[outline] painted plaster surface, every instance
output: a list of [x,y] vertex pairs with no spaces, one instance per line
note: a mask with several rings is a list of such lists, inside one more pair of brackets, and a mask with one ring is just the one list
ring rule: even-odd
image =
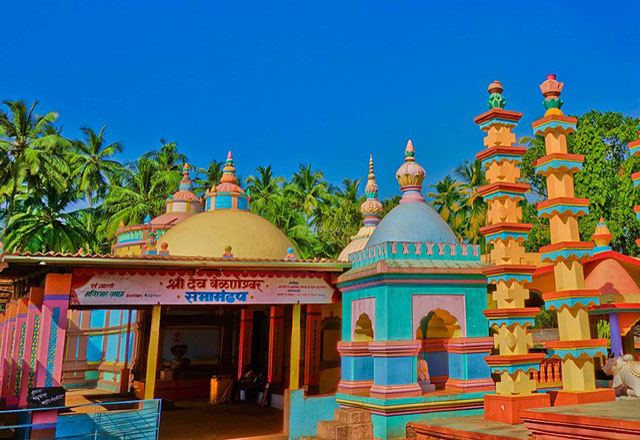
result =
[[313,436],[317,434],[317,421],[333,420],[335,410],[339,408],[335,395],[329,395],[305,398],[303,390],[290,390],[290,407],[289,424],[290,428],[289,437],[290,440],[297,440],[303,436]]
[[425,317],[431,312],[437,309],[445,310],[456,318],[461,328],[461,337],[466,337],[466,317],[465,296],[461,294],[442,295],[434,294],[414,294],[412,297],[412,312],[413,316],[412,320],[414,329],[419,328],[421,319]]

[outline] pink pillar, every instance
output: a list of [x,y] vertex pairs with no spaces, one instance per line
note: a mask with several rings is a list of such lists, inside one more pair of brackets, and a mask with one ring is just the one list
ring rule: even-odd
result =
[[27,330],[27,321],[28,299],[18,299],[17,311],[14,338],[12,345],[13,349],[10,362],[11,366],[10,375],[6,397],[7,407],[12,408],[17,407],[18,403],[22,379],[22,362],[24,354],[24,349]]
[[0,396],[4,401],[7,397],[8,383],[10,380],[11,360],[13,349],[13,343],[15,332],[15,324],[17,312],[17,302],[14,300],[7,305],[7,320],[5,326],[5,330],[2,341],[2,351],[0,369]]
[[321,338],[321,305],[308,304],[306,307],[306,321],[305,344],[305,355],[304,384],[313,387],[319,386],[320,378]]
[[36,387],[43,387],[59,386],[61,382],[62,366],[67,323],[67,316],[72,274],[57,274],[51,273],[46,276],[41,319],[40,343],[37,352],[37,366]]
[[250,309],[242,309],[241,313],[239,349],[238,370],[237,378],[240,380],[244,374],[245,367],[251,363],[253,324],[253,317],[254,311]]
[[272,306],[270,310],[270,324],[269,347],[268,370],[268,383],[281,383],[283,379],[284,342],[284,306]]
[[41,317],[44,288],[36,287],[30,290],[28,310],[27,313],[27,331],[25,339],[24,355],[22,361],[22,379],[20,389],[18,407],[26,407],[28,389],[36,386],[35,384],[37,365],[37,354],[39,338],[41,326]]

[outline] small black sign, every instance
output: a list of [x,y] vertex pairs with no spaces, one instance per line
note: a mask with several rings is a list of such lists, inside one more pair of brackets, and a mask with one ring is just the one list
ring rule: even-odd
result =
[[62,387],[44,387],[42,388],[30,388],[27,397],[27,408],[31,409],[40,408],[52,408],[61,407],[65,405],[66,390]]

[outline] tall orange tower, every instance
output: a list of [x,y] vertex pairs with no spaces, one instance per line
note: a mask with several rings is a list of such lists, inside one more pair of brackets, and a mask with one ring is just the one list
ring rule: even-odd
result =
[[540,88],[545,99],[543,103],[546,110],[544,117],[532,123],[534,134],[545,138],[546,155],[534,163],[536,173],[546,177],[548,199],[537,204],[538,216],[549,219],[550,226],[551,244],[540,249],[542,261],[553,264],[556,291],[545,293],[544,298],[547,308],[557,310],[560,340],[546,343],[550,356],[558,356],[562,361],[562,375],[563,389],[557,395],[555,406],[611,400],[615,400],[615,392],[611,389],[596,389],[595,378],[594,355],[607,355],[607,339],[592,339],[589,323],[588,307],[599,304],[599,289],[585,289],[582,260],[591,256],[594,243],[580,241],[577,217],[588,214],[589,199],[575,198],[573,176],[582,169],[583,155],[568,154],[567,135],[576,131],[577,118],[565,116],[561,109],[563,103],[560,97],[564,84],[557,81],[555,75],[548,75]]
[[487,103],[490,110],[473,119],[486,134],[484,141],[485,149],[476,156],[482,163],[488,184],[478,190],[488,205],[486,224],[480,231],[485,236],[492,266],[484,271],[489,283],[495,286],[492,296],[498,307],[484,312],[494,333],[494,343],[497,353],[485,358],[493,373],[501,376],[496,385],[497,394],[484,395],[485,418],[508,423],[520,423],[519,410],[550,406],[549,394],[536,392],[536,381],[531,378],[530,373],[539,369],[540,361],[545,357],[545,353],[528,353],[532,343],[532,336],[528,330],[540,308],[524,306],[530,294],[524,283],[530,282],[535,266],[524,264],[525,251],[522,245],[533,225],[521,223],[522,213],[518,204],[530,186],[519,183],[521,158],[527,148],[514,146],[517,138],[512,131],[522,116],[519,112],[505,110],[506,100],[502,95],[503,87],[499,81],[495,81],[488,87],[489,97]]

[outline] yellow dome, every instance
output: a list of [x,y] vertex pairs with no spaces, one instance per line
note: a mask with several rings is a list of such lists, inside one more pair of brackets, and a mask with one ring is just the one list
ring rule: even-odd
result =
[[288,238],[275,226],[264,218],[250,212],[239,210],[215,210],[196,214],[184,220],[165,233],[158,241],[158,249],[163,242],[167,242],[169,255],[186,256],[213,257],[222,257],[225,252],[225,247],[230,246],[234,258],[254,258],[284,260],[287,255],[287,250],[294,247]]

